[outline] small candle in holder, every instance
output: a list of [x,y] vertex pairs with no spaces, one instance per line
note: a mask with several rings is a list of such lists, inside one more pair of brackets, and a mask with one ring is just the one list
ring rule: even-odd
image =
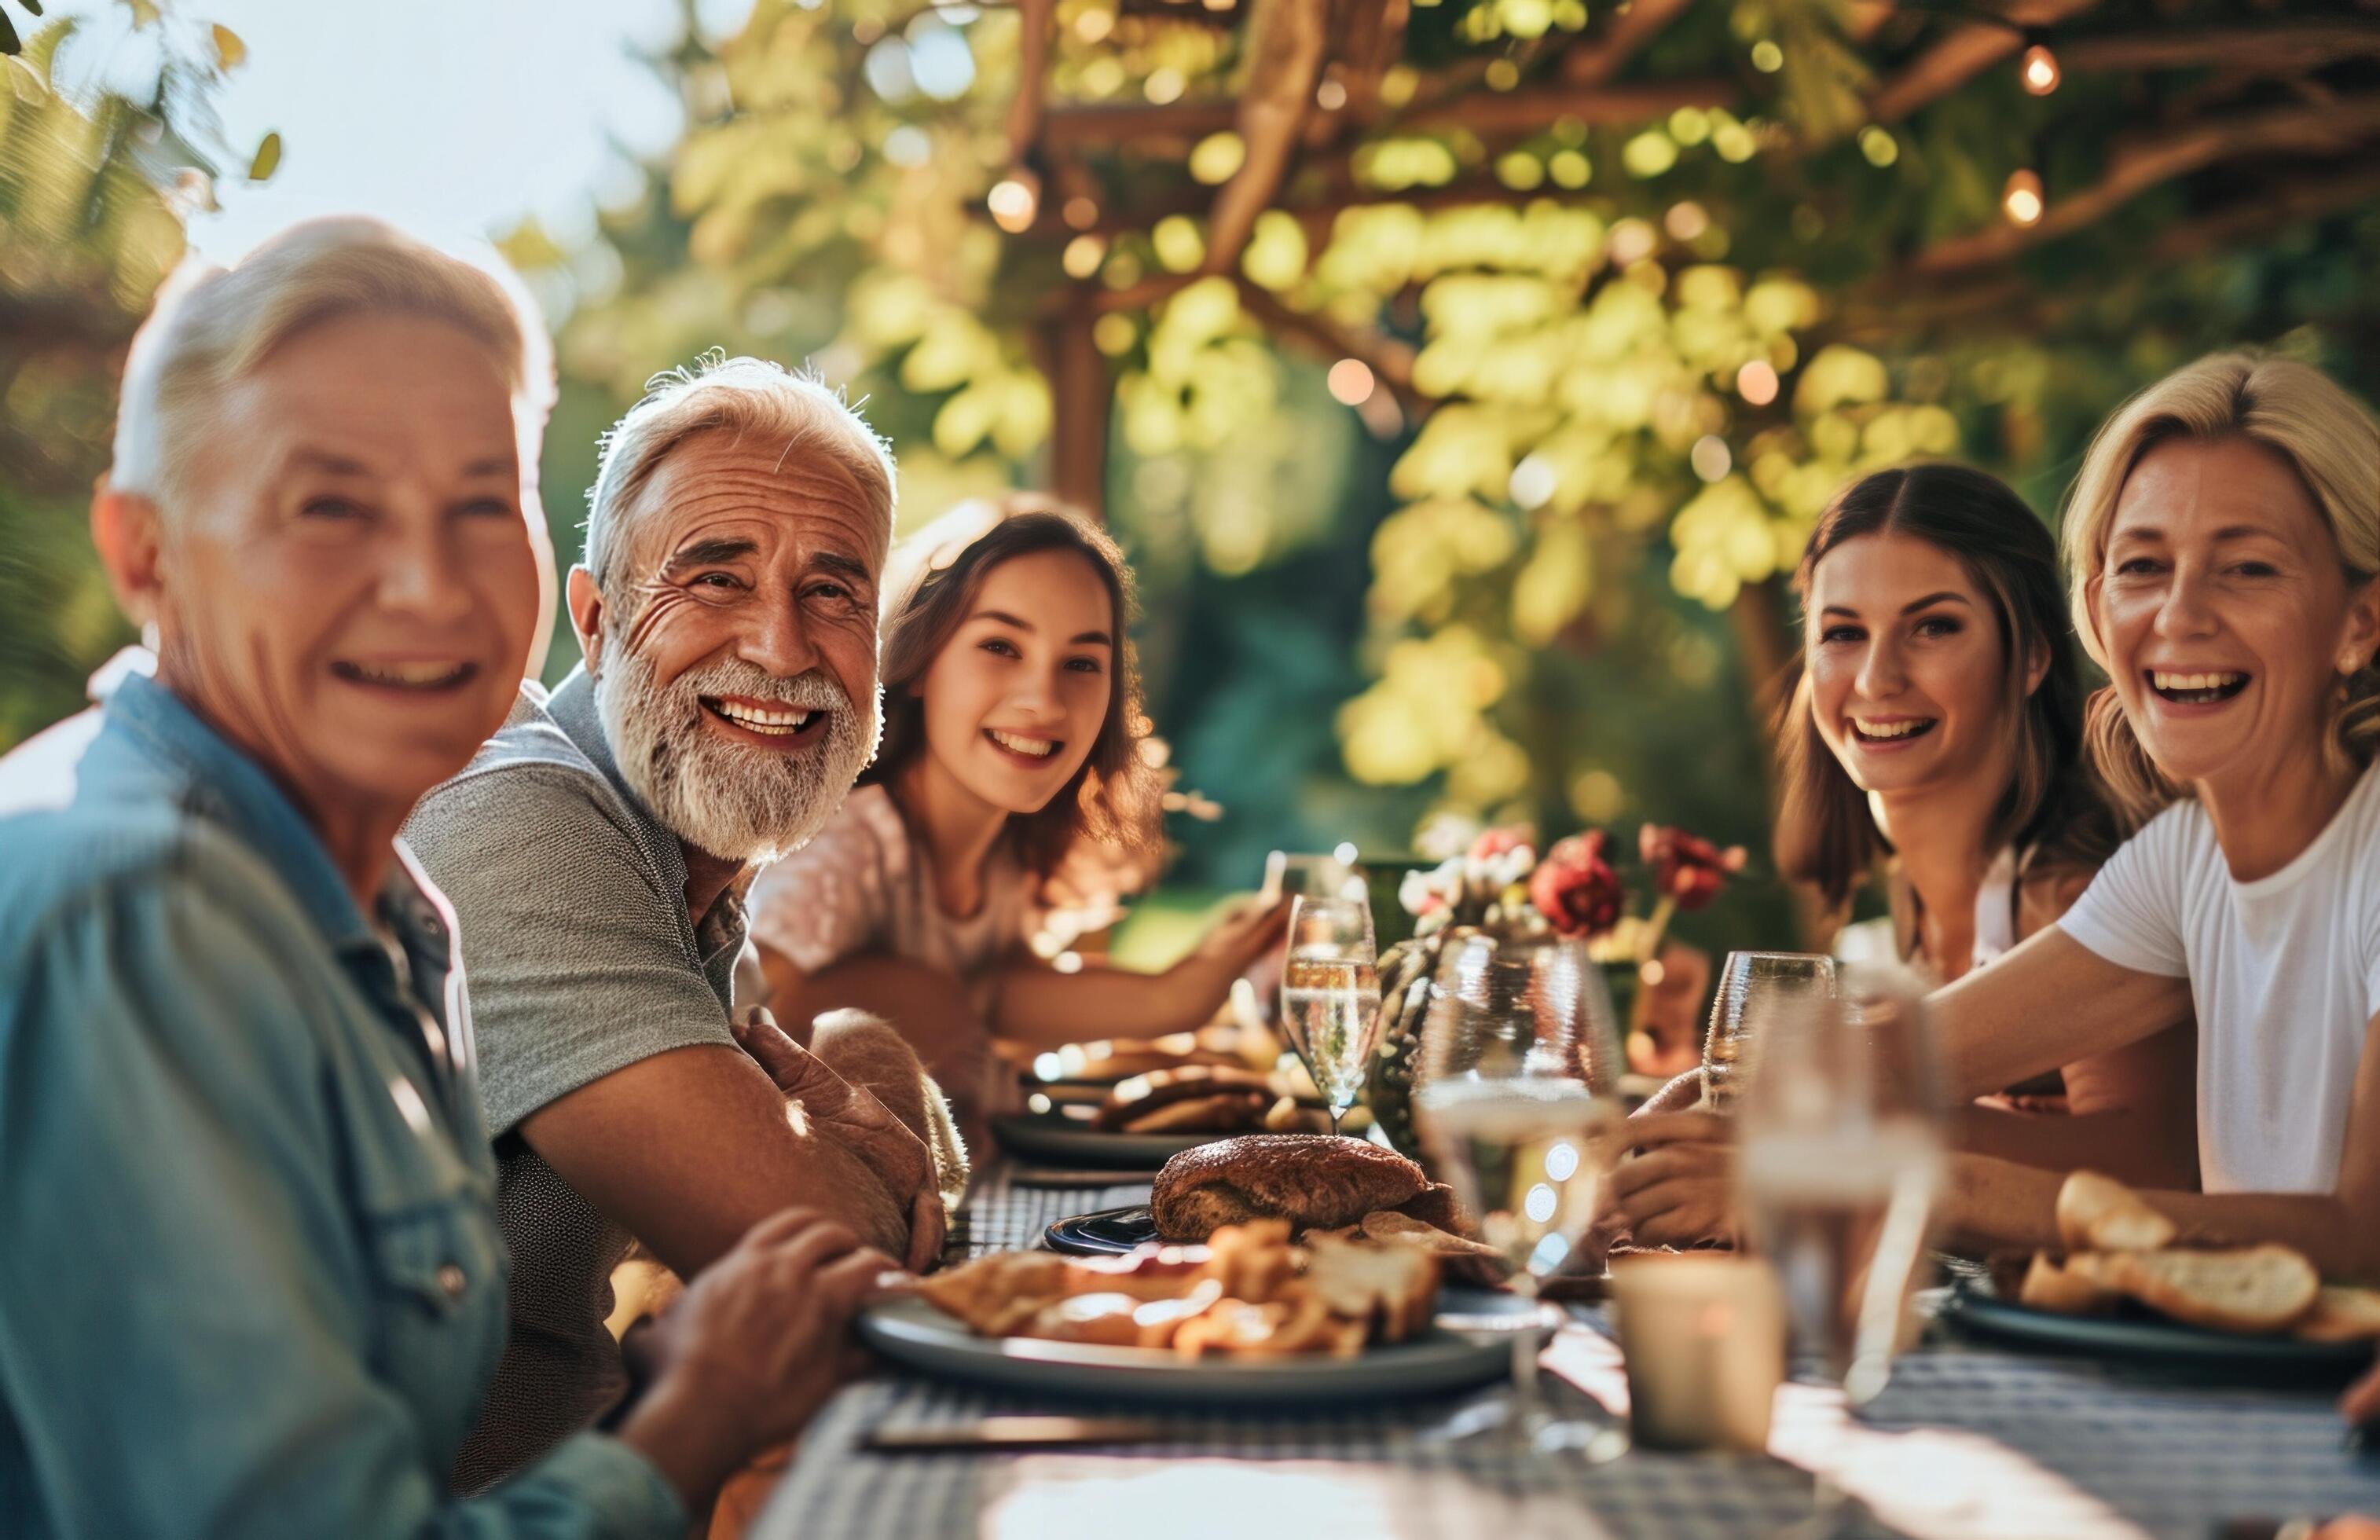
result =
[[1620,1345],[1625,1359],[1633,1437],[1644,1446],[1681,1449],[1722,1449],[1757,1451],[1767,1448],[1774,1396],[1784,1372],[1787,1324],[1782,1292],[1767,1263],[1740,1255],[1702,1254],[1679,1255],[1621,1255],[1611,1260],[1610,1278]]

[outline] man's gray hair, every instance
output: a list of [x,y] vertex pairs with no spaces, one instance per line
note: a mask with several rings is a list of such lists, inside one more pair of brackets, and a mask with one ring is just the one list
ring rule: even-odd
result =
[[853,478],[869,505],[891,525],[894,505],[894,471],[889,445],[843,396],[811,373],[792,371],[771,361],[713,351],[686,368],[658,374],[647,382],[647,394],[603,436],[598,477],[590,491],[584,564],[607,593],[613,590],[613,569],[623,549],[629,511],[662,460],[690,435],[718,430],[759,436],[779,451],[782,462],[808,457],[823,457]]
[[[450,252],[427,244],[382,221],[361,215],[304,220],[272,236],[229,267],[190,258],[168,279],[132,343],[126,364],[109,475],[112,489],[165,502],[192,455],[208,440],[211,413],[223,393],[302,331],[351,315],[406,315],[451,324],[490,348],[510,388],[524,479],[533,482],[545,418],[554,397],[551,345],[524,287],[491,251]],[[371,369],[372,359],[358,358],[357,369]]]

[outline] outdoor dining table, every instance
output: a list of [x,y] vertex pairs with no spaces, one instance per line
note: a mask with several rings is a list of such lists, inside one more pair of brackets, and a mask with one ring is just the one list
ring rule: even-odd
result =
[[[1067,1413],[1147,1416],[1148,1411],[988,1391],[888,1369],[844,1388],[822,1411],[752,1533],[765,1540],[918,1540],[944,1536],[1018,1537],[1359,1536],[1393,1540],[1536,1540],[1539,1536],[1730,1536],[1775,1534],[1811,1515],[1813,1468],[1824,1467],[1860,1501],[1840,1534],[1967,1536],[2216,1536],[2238,1521],[2380,1512],[2380,1458],[2347,1449],[2332,1387],[2215,1383],[2163,1365],[2034,1354],[1968,1340],[1937,1327],[1853,1422],[1828,1390],[1792,1383],[1780,1393],[1769,1454],[1681,1453],[1637,1449],[1604,1465],[1529,1449],[1513,1438],[1448,1438],[1462,1413],[1509,1393],[1501,1385],[1453,1397],[1310,1413],[1197,1410],[1170,1417],[1160,1441],[1017,1453],[868,1451],[859,1446],[869,1429],[958,1427],[992,1414]],[[950,1236],[950,1260],[1034,1245],[1051,1220],[1148,1200],[1147,1182],[1043,1184],[996,1167],[981,1174]],[[1624,1404],[1624,1376],[1598,1311],[1579,1306],[1547,1354],[1547,1366],[1605,1402]]]

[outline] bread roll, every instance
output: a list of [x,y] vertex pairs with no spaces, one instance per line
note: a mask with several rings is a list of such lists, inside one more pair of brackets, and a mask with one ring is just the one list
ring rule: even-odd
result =
[[2265,1244],[2238,1250],[2119,1253],[2107,1259],[2109,1279],[2136,1300],[2175,1319],[2222,1330],[2252,1333],[2277,1331],[2293,1324],[2313,1306],[2320,1291],[2319,1275],[2303,1255],[2283,1245]]
[[2069,1252],[2153,1252],[2170,1243],[2177,1232],[2173,1223],[2118,1181],[2095,1172],[2076,1170],[2063,1183],[2056,1206],[2056,1219],[2063,1243]]
[[2045,1252],[2036,1252],[2022,1281],[2018,1299],[2026,1306],[2068,1315],[2096,1314],[2108,1308],[2120,1295],[2104,1280],[2104,1257],[2090,1253],[2073,1255],[2062,1266]]
[[1160,1235],[1171,1241],[1203,1241],[1219,1227],[1266,1218],[1284,1218],[1299,1228],[1334,1229],[1354,1224],[1377,1209],[1398,1207],[1422,1195],[1432,1186],[1417,1164],[1392,1152],[1353,1138],[1293,1134],[1240,1135],[1180,1153],[1167,1162],[1153,1183],[1150,1207]]
[[2295,1324],[2294,1334],[2301,1339],[2325,1342],[2380,1340],[2380,1291],[2361,1287],[2325,1286],[2320,1290],[2314,1305]]

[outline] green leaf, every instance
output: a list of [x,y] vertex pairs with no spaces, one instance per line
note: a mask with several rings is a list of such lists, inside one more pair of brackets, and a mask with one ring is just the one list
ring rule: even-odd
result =
[[249,180],[260,182],[268,180],[276,171],[282,158],[283,145],[282,138],[276,130],[267,134],[259,145],[249,173]]

